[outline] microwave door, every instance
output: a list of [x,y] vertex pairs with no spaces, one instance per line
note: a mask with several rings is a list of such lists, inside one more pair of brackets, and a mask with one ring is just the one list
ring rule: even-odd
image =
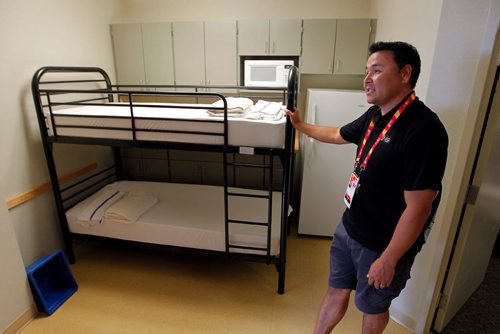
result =
[[276,76],[277,68],[274,66],[254,66],[256,67],[252,69],[251,74],[251,81],[254,82],[263,82],[268,83],[268,84],[273,82],[276,81]]
[[245,86],[255,86],[272,87],[277,86],[277,70],[276,66],[270,65],[249,65],[245,70]]

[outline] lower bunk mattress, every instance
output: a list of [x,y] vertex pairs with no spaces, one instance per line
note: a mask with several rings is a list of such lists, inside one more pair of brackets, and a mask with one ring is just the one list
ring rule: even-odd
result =
[[[218,186],[136,181],[118,181],[105,187],[65,212],[71,233],[158,244],[216,251],[225,251],[224,212],[224,187]],[[99,221],[87,219],[86,212],[95,212],[101,208],[95,203],[106,193],[141,194],[154,199],[143,213],[134,221],[109,219],[105,212]],[[268,199],[233,196],[229,196],[228,202],[229,218],[235,220],[266,222],[268,215]],[[255,225],[229,224],[229,243],[247,247],[267,247],[267,227]],[[280,192],[273,192],[272,209],[271,255],[280,255],[281,207],[282,198]],[[249,249],[230,248],[230,252],[239,253],[265,255],[265,251]],[[231,188],[231,192],[241,192],[257,194],[268,194],[264,191]],[[116,204],[108,208],[109,212]]]

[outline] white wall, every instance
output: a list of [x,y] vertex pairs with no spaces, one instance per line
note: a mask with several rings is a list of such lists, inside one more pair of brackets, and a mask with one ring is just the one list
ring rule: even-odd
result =
[[[30,79],[38,67],[49,65],[72,65],[101,66],[114,77],[114,70],[109,26],[117,1],[18,0],[18,1],[0,1],[0,38],[2,45],[0,56],[0,133],[1,151],[0,178],[3,183],[0,199],[4,201],[8,198],[43,184],[49,180],[31,95]],[[2,267],[2,283],[0,287],[0,331],[13,322],[26,310],[26,292],[14,285],[25,284],[25,274],[19,271],[39,257],[50,253],[62,245],[53,202],[52,194],[48,192],[7,212],[2,212],[0,238],[2,265],[7,264],[7,268]],[[60,147],[56,153],[62,159],[59,163],[62,172],[71,170],[90,161],[103,161],[109,158],[109,150],[86,149],[76,153],[66,147]],[[14,282],[5,285],[5,279],[9,279],[16,275]]]
[[443,200],[437,216],[435,227],[428,242],[421,253],[417,257],[412,273],[412,277],[403,293],[393,304],[391,312],[394,317],[418,333],[424,330],[432,298],[439,284],[437,280],[440,267],[443,263],[444,250],[453,224],[452,217],[456,207],[462,205],[457,196],[459,187],[464,176],[465,155],[468,151],[475,119],[486,75],[485,69],[490,61],[495,32],[498,25],[498,8],[496,24],[487,21],[494,0],[469,1],[465,0],[421,1],[417,2],[408,0],[373,0],[372,14],[378,18],[377,40],[405,40],[415,45],[420,51],[422,58],[422,76],[417,86],[417,93],[439,116],[447,129],[450,141],[448,162],[443,185]]

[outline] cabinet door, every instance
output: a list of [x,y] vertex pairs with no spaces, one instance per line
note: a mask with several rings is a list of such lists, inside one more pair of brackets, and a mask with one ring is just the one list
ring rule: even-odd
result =
[[237,63],[236,40],[236,21],[207,21],[205,24],[205,51],[206,73],[206,80],[208,85],[231,85],[233,86],[237,84]]
[[300,73],[315,74],[332,74],[335,49],[336,21],[335,19],[308,19],[303,21],[302,51],[300,69]]
[[171,23],[148,23],[146,24],[142,24],[142,40],[143,46],[144,64],[146,84],[157,85],[174,85],[174,69],[172,43],[172,34]]
[[145,84],[144,65],[142,43],[141,28],[141,24],[113,24],[111,27],[111,33],[113,44],[115,67],[118,84]]
[[300,55],[301,45],[302,20],[296,19],[288,19],[284,20],[270,20],[270,38],[269,55]]
[[205,83],[204,42],[203,22],[173,22],[173,30],[175,69],[176,85],[200,85]]
[[334,74],[364,74],[366,63],[369,44],[370,28],[371,19],[339,19],[337,22],[336,45],[335,58],[335,65]]
[[238,23],[238,53],[241,55],[269,55],[269,20],[240,20]]

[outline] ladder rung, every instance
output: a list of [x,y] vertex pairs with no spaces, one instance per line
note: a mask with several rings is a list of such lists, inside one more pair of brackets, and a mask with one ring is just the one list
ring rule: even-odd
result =
[[229,247],[230,248],[246,249],[250,250],[267,251],[267,248],[258,247],[254,247],[244,246],[230,244]]
[[257,198],[269,198],[269,195],[261,195],[245,193],[238,193],[228,192],[227,195],[230,196],[248,197]]
[[269,223],[265,222],[258,222],[248,221],[238,220],[228,219],[228,223],[242,224],[249,225],[267,226],[269,226]]
[[272,166],[268,164],[262,165],[264,164],[258,164],[242,163],[228,162],[227,164],[232,166],[243,167],[261,168],[269,169]]

